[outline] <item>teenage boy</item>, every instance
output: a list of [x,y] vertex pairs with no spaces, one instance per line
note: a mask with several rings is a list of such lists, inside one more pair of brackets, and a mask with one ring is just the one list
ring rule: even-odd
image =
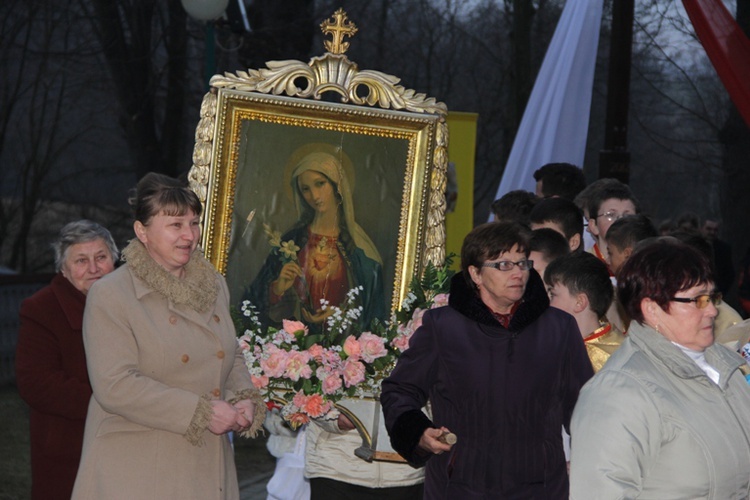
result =
[[658,231],[651,220],[647,216],[640,214],[636,214],[623,217],[615,221],[609,228],[605,236],[609,267],[615,276],[617,276],[622,266],[632,253],[637,243],[648,238],[659,237]]
[[574,199],[578,193],[586,187],[586,180],[581,168],[568,163],[548,163],[536,170],[533,175],[536,185],[536,196],[543,199],[545,198],[560,197],[570,200]]
[[572,201],[561,198],[550,198],[541,200],[537,203],[531,211],[530,216],[531,229],[549,228],[555,230],[564,236],[568,242],[569,246],[571,252],[583,251],[583,215],[579,208]]
[[614,292],[606,265],[589,253],[582,252],[564,256],[550,263],[545,272],[545,280],[550,298],[550,305],[569,313],[575,318],[584,340],[588,354],[595,372],[599,371],[612,354],[625,339],[621,331],[607,320],[606,313],[612,302]]
[[507,193],[492,203],[491,210],[494,215],[494,222],[517,222],[529,227],[529,215],[537,201],[535,194],[528,191],[520,190],[515,190]]
[[606,243],[606,237],[609,227],[617,220],[622,217],[639,213],[637,200],[628,186],[620,182],[605,186],[594,192],[588,203],[589,218],[588,222],[590,232],[596,241],[592,249],[593,254],[606,264],[608,260],[608,255]]
[[543,280],[546,267],[554,260],[570,253],[568,242],[562,234],[555,230],[550,228],[541,228],[533,230],[529,245],[529,260],[533,261],[533,266]]

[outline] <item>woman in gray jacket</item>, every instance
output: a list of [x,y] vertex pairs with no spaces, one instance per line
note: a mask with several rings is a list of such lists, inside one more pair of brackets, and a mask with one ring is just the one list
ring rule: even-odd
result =
[[721,296],[716,292],[710,263],[695,250],[675,240],[662,239],[638,250],[625,264],[618,278],[618,295],[633,320],[627,339],[602,369],[581,391],[571,424],[571,498],[595,500],[621,498],[658,499],[676,498],[737,499],[750,497],[750,387],[743,374],[746,364],[736,353],[714,342],[713,326]]

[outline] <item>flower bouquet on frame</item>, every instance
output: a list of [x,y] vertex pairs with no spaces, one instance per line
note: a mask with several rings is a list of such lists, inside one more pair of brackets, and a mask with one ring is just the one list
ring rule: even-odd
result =
[[239,340],[253,383],[264,395],[270,407],[279,406],[282,417],[295,429],[315,418],[334,420],[340,415],[334,404],[343,398],[359,398],[379,393],[382,380],[388,376],[400,354],[408,348],[410,337],[421,324],[423,314],[428,309],[447,305],[450,279],[454,272],[448,269],[451,262],[450,256],[442,266],[427,265],[422,277],[411,282],[409,292],[400,309],[386,322],[375,320],[366,331],[357,324],[363,307],[357,304],[361,286],[349,290],[345,302],[336,307],[322,301],[320,309],[333,311],[326,320],[320,333],[312,334],[304,323],[296,320],[283,320],[281,328],[262,327],[255,307],[248,301],[244,301],[236,316]]

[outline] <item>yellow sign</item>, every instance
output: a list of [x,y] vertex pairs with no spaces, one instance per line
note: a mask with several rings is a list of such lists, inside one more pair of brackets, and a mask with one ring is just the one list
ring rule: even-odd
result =
[[[478,114],[472,113],[449,111],[447,118],[447,123],[449,131],[448,153],[449,159],[449,169],[448,180],[449,197],[448,204],[449,210],[446,214],[446,254],[454,253],[459,256],[464,237],[473,229],[473,197],[476,139]],[[450,189],[457,187],[457,196],[454,204],[450,199]],[[461,259],[457,259],[454,263],[453,268],[458,270]]]

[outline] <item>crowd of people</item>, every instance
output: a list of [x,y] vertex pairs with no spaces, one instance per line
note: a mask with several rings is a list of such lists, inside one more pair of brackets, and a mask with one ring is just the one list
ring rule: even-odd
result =
[[[424,498],[562,498],[591,499],[624,498],[747,498],[750,493],[750,387],[746,378],[750,368],[741,354],[749,351],[750,323],[722,299],[734,282],[730,257],[717,234],[717,222],[683,214],[672,226],[656,228],[628,186],[615,179],[602,179],[587,185],[580,169],[569,164],[548,164],[536,171],[537,192],[513,191],[493,202],[494,222],[475,228],[466,238],[461,252],[461,274],[454,277],[448,306],[427,312],[419,329],[384,385],[381,399],[393,447],[413,464],[426,464]],[[455,445],[439,439],[448,432],[458,436]],[[421,410],[429,401],[431,416]]]
[[[227,284],[199,251],[201,203],[182,181],[151,173],[139,181],[132,200],[135,238],[120,252],[106,228],[85,219],[64,226],[54,246],[58,273],[50,285],[23,302],[16,361],[18,390],[31,409],[32,499],[170,498],[239,499],[230,433],[254,437],[265,422],[275,456],[283,457],[286,445],[303,454],[305,475],[313,480],[298,488],[278,477],[270,498],[376,499],[381,498],[474,499],[749,498],[750,489],[750,368],[743,356],[750,352],[750,322],[722,299],[739,280],[740,290],[750,281],[746,270],[736,279],[727,245],[718,238],[718,221],[685,214],[657,227],[628,186],[612,178],[587,184],[580,168],[567,164],[546,164],[535,173],[536,192],[511,191],[492,204],[495,221],[475,227],[463,241],[459,272],[452,278],[448,305],[429,310],[383,386],[380,401],[392,446],[409,464],[369,463],[349,453],[359,439],[349,418],[311,423],[300,435],[290,431],[276,413],[270,413],[252,383],[236,340]],[[336,225],[343,219],[360,249],[350,200],[341,196],[344,179],[338,170],[327,169],[327,157],[307,158],[293,178],[300,209],[313,209],[300,225],[307,233],[323,222],[324,203],[315,199],[314,188],[326,194]],[[258,289],[273,291],[283,270],[277,269]]]

